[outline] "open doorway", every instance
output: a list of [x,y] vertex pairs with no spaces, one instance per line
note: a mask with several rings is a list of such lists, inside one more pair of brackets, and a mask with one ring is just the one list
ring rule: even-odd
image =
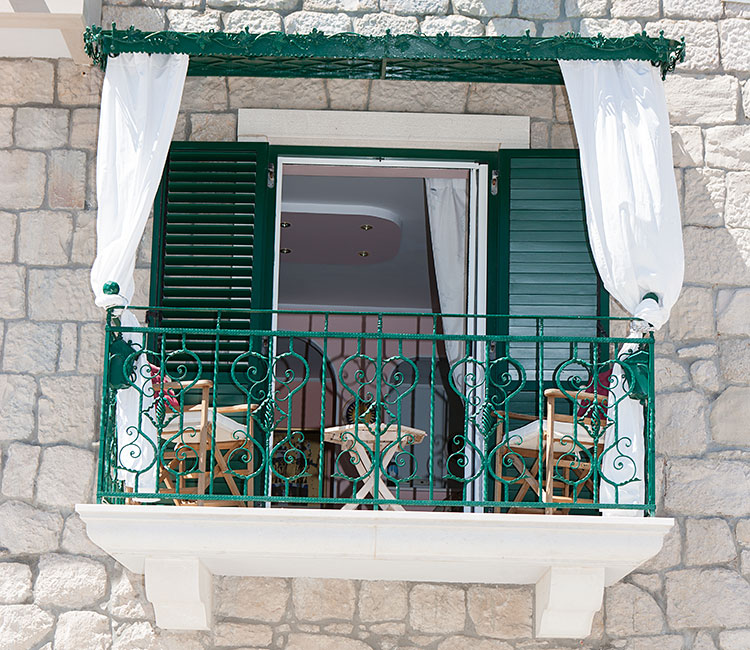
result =
[[[475,487],[450,479],[465,469],[472,475],[474,459],[468,455],[469,468],[448,467],[463,454],[454,432],[465,431],[465,412],[457,363],[465,349],[457,340],[434,340],[430,334],[459,336],[484,333],[484,320],[444,317],[439,314],[485,313],[485,233],[486,198],[478,189],[486,187],[486,167],[473,163],[379,160],[280,158],[278,164],[274,306],[279,310],[275,326],[281,330],[338,333],[347,335],[315,336],[276,344],[292,357],[303,356],[307,362],[296,362],[308,379],[289,403],[289,427],[304,434],[305,457],[319,459],[319,466],[307,468],[314,479],[299,487],[300,495],[349,496],[357,490],[357,458],[324,441],[323,433],[367,416],[378,420],[381,432],[401,426],[428,433],[418,444],[399,444],[388,465],[379,468],[395,496],[410,500],[445,500],[473,498]],[[379,332],[385,335],[372,340],[357,335]],[[378,414],[367,410],[377,396]],[[274,452],[282,459],[287,450],[282,446]]]

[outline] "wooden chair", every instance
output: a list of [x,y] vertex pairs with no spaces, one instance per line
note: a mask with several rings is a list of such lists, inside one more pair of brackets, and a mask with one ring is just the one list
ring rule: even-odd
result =
[[[212,408],[209,404],[213,385],[212,380],[199,380],[186,390],[201,390],[200,402],[183,408],[182,419],[167,398],[167,391],[186,391],[179,382],[154,382],[154,388],[158,403],[163,404],[163,408],[173,411],[169,422],[160,432],[162,438],[173,443],[171,448],[163,450],[160,471],[161,492],[168,494],[178,492],[182,494],[208,494],[211,487],[209,481],[213,471],[213,482],[223,478],[232,496],[252,496],[252,480],[248,484],[246,493],[237,483],[237,475],[250,476],[253,472],[253,459],[257,454],[253,440],[253,418],[249,416],[246,428],[226,415],[233,413],[248,413],[248,404],[243,404]],[[175,498],[176,505],[249,505],[249,502],[222,500],[213,501],[202,499],[189,500]],[[230,468],[231,460],[239,460],[245,464],[241,469]],[[180,473],[179,480],[174,472]],[[213,433],[214,419],[216,429]]]
[[[539,418],[528,414],[499,411],[500,417],[529,423],[524,426],[505,433],[500,424],[498,433],[507,445],[500,447],[496,455],[496,474],[506,481],[519,484],[519,489],[513,500],[521,504],[530,490],[543,501],[550,503],[593,503],[593,499],[581,495],[587,488],[593,496],[595,476],[590,459],[601,456],[604,447],[602,436],[596,443],[588,431],[594,426],[599,426],[602,431],[607,425],[605,407],[593,419],[587,414],[582,414],[581,410],[596,402],[606,407],[607,395],[584,392],[574,393],[573,408],[580,410],[576,416],[560,413],[557,407],[557,400],[562,399],[571,404],[569,396],[558,389],[548,389],[544,391],[546,417],[542,423],[542,485],[540,489]],[[541,512],[538,508],[518,506],[510,512]],[[546,508],[545,513],[566,512],[570,509]]]

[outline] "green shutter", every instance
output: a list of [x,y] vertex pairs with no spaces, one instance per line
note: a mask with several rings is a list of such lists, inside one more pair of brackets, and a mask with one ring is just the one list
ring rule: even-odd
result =
[[[508,159],[501,167],[508,176],[502,185],[507,194],[509,241],[509,310],[512,315],[583,316],[593,318],[585,321],[545,321],[544,334],[596,336],[599,287],[598,279],[587,238],[579,157],[577,151],[547,151],[503,152]],[[545,378],[549,379],[557,365],[570,357],[570,346],[564,343],[550,344],[544,347]],[[533,344],[515,344],[513,354],[523,362],[531,377],[535,377],[536,349]],[[510,323],[509,334],[514,335],[535,335],[536,322],[515,319]]]
[[[246,329],[261,323],[249,310],[270,308],[273,229],[267,194],[268,145],[263,143],[172,143],[155,209],[155,232],[152,289],[152,303],[163,308],[159,324],[164,327],[214,327],[217,311],[226,309],[241,310],[221,314],[222,327]],[[231,361],[249,348],[246,337],[220,339],[219,370],[226,382]],[[188,342],[189,349],[197,353],[203,364],[203,377],[212,377],[215,338],[192,335]],[[182,344],[178,336],[169,340],[169,349],[177,349]],[[195,311],[181,312],[170,308],[199,308]]]

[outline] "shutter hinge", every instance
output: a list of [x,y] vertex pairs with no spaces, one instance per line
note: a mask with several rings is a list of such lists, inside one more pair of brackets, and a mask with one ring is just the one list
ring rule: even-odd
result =
[[268,165],[267,184],[267,188],[275,188],[275,166],[272,162]]
[[499,174],[498,170],[493,170],[491,174],[490,190],[492,195],[498,195],[498,178]]

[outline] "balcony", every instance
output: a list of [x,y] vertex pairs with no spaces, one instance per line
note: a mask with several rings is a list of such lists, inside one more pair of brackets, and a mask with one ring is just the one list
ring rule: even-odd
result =
[[[653,337],[638,338],[638,349],[618,360],[626,323],[614,318],[524,317],[349,312],[149,310],[148,327],[125,327],[111,310],[108,316],[101,423],[97,505],[78,506],[91,538],[132,570],[146,573],[146,589],[163,627],[206,627],[210,617],[209,574],[305,576],[536,584],[538,636],[585,636],[604,590],[658,551],[672,520],[655,519]],[[644,417],[643,447],[620,414],[636,402]]]

